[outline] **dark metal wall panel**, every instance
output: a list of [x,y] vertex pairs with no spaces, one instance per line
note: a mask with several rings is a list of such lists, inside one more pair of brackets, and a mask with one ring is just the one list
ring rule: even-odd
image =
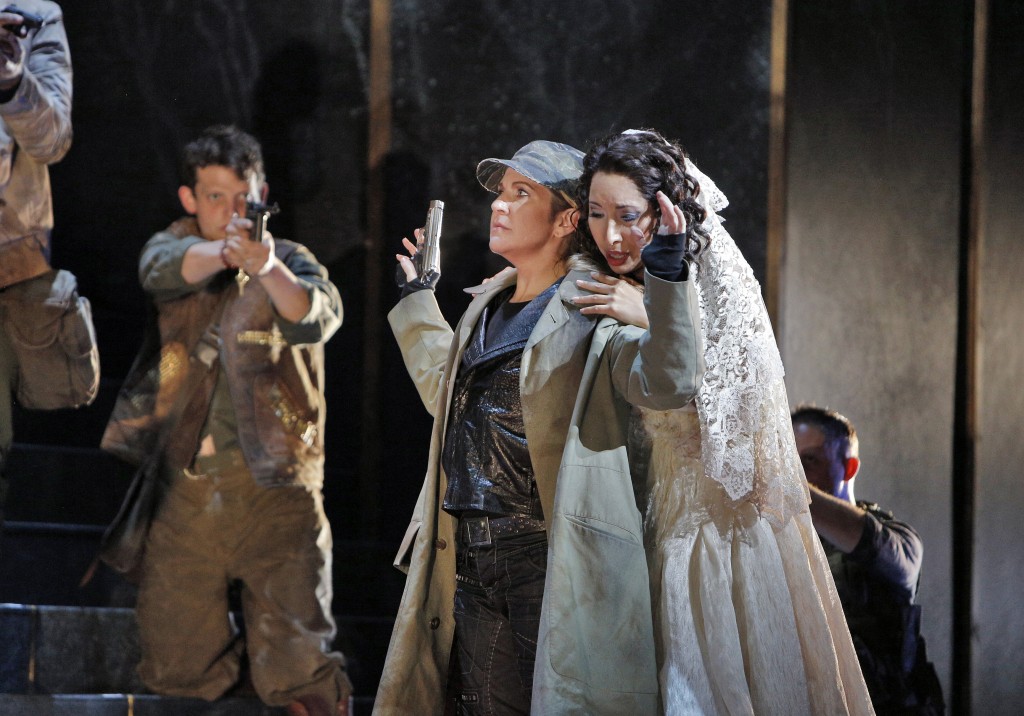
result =
[[848,415],[860,432],[863,466],[856,490],[857,497],[877,501],[917,528],[924,538],[925,560],[919,600],[924,606],[924,633],[944,684],[948,690],[950,659],[950,528],[951,442],[956,331],[961,92],[964,77],[962,3],[819,2],[792,0],[788,90],[787,227],[783,261],[780,328],[790,401],[824,404]]
[[980,371],[977,476],[974,606],[973,714],[1018,714],[1024,691],[1020,670],[1021,656],[1024,651],[1024,609],[1020,595],[1024,563],[1020,524],[1024,508],[1024,445],[1020,435],[1024,419],[1024,291],[1021,286],[1024,267],[1024,105],[1024,4],[1014,0],[990,0],[989,16],[988,70],[984,170],[980,180],[982,212],[980,294]]
[[[465,236],[471,254],[485,251],[489,198],[474,179],[474,165],[484,157],[508,156],[527,141],[543,138],[567,142],[585,149],[594,138],[630,127],[654,127],[684,143],[696,161],[730,195],[729,223],[760,277],[763,273],[768,114],[770,5],[738,2],[701,3],[690,0],[641,3],[613,0],[515,3],[396,0],[393,13],[394,33],[395,151],[399,160],[426,173],[411,173],[415,181],[427,180],[433,197],[447,200],[446,223],[452,238]],[[421,221],[426,205],[409,207],[409,221]],[[462,278],[457,264],[449,264],[454,281]]]

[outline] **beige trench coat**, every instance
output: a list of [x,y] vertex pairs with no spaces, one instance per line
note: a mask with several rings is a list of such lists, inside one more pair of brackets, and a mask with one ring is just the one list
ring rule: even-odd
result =
[[[532,713],[649,714],[659,709],[649,584],[640,513],[636,504],[626,451],[629,403],[656,409],[680,408],[695,396],[704,372],[697,299],[692,282],[671,283],[648,276],[645,300],[651,323],[650,332],[581,314],[569,299],[581,292],[574,282],[590,273],[576,270],[567,276],[541,316],[524,349],[520,379],[526,437],[549,533],[548,573],[539,634]],[[432,291],[419,291],[404,298],[388,317],[421,398],[435,418],[426,477],[398,560],[409,572],[375,702],[374,714],[442,714],[454,627],[455,519],[440,509],[447,484],[440,460],[454,372],[481,312],[495,294],[515,282],[514,271],[482,286],[453,333],[441,314]]]

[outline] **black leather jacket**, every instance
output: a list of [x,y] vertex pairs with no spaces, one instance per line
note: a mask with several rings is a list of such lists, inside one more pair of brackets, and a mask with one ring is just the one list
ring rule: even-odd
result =
[[557,287],[556,284],[516,311],[516,305],[506,303],[511,290],[502,293],[485,310],[463,355],[454,389],[441,463],[449,480],[443,508],[452,514],[483,513],[493,516],[520,515],[544,519],[525,436],[520,388],[520,366],[523,349],[537,321]]

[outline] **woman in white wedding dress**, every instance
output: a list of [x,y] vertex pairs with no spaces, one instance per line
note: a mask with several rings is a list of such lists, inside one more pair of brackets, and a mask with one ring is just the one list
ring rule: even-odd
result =
[[[645,523],[662,700],[666,714],[872,714],[872,709],[829,569],[808,513],[808,494],[793,437],[782,364],[756,279],[717,215],[728,200],[690,161],[680,147],[651,130],[631,130],[602,139],[586,156],[581,180],[583,252],[612,271],[585,285],[598,295],[576,299],[583,311],[609,314],[624,322],[647,325],[641,294],[644,255],[653,270],[657,252],[682,246],[692,258],[701,304],[706,376],[695,404],[678,411],[642,411],[635,415],[637,442],[649,448]],[[686,219],[685,240],[650,241],[658,233],[661,205],[681,209]]]

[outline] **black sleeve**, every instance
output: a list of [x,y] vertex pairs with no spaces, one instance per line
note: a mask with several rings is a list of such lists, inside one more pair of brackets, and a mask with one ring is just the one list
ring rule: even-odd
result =
[[646,270],[654,276],[663,280],[677,282],[687,280],[689,273],[689,265],[685,258],[685,235],[665,235],[655,234],[650,242],[640,253]]
[[921,566],[923,547],[920,537],[912,527],[897,520],[882,520],[869,512],[866,515],[861,539],[849,556],[850,559],[864,565],[877,577],[891,584],[893,588],[912,600],[915,594]]

